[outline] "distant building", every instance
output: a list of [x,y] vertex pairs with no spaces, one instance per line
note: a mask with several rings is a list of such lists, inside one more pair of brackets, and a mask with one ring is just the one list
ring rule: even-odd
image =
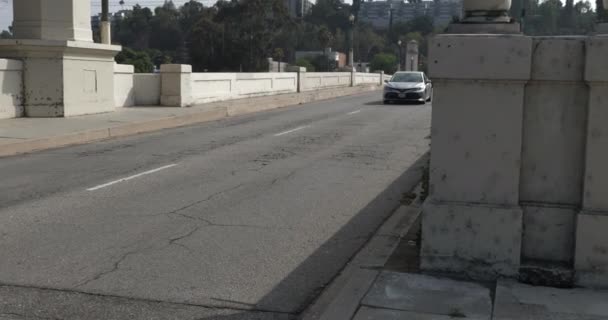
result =
[[389,25],[391,6],[393,14],[393,23],[406,22],[411,20],[418,16],[426,15],[432,17],[436,26],[446,26],[452,21],[453,17],[461,17],[463,10],[463,0],[447,0],[425,1],[414,3],[409,3],[406,1],[389,0],[385,1],[362,2],[359,14],[360,20],[370,24],[379,29],[387,29]]
[[311,1],[307,0],[283,0],[290,16],[295,17],[302,17],[309,13],[311,11],[313,4]]

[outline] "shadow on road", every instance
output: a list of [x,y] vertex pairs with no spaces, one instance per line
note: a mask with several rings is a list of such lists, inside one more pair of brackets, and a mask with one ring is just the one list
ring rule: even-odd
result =
[[[427,152],[422,156],[373,200],[360,211],[353,218],[284,279],[267,295],[257,302],[254,309],[281,313],[269,319],[283,319],[287,316],[300,314],[316,299],[323,290],[341,271],[345,266],[367,242],[382,224],[399,205],[404,194],[410,192],[420,181],[429,156]],[[247,312],[227,316],[215,316],[203,319],[239,320],[252,319],[251,314]],[[309,292],[299,289],[309,286],[311,281],[318,282],[315,292]],[[331,261],[327,269],[327,261]],[[321,272],[321,277],[317,276]]]

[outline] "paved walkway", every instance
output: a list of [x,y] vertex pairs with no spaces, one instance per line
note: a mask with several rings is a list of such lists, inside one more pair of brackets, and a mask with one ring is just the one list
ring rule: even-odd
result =
[[[399,240],[385,240],[383,245],[373,244],[374,240],[360,253],[338,279],[330,286],[325,295],[304,315],[306,320],[320,319],[335,320],[447,320],[452,319],[493,320],[608,320],[608,291],[584,289],[562,289],[532,286],[509,280],[486,283],[459,280],[422,274],[419,269],[419,257],[420,201],[416,200],[411,204],[400,208],[385,224],[373,239],[377,239],[390,235],[399,236]],[[377,254],[370,259],[369,250],[374,250]]]
[[7,119],[0,120],[0,156],[6,156],[106,139],[119,137],[216,120],[226,117],[273,109],[377,90],[378,86],[369,86],[338,88],[300,93],[287,94],[210,103],[188,108],[160,107],[143,107],[119,108],[115,112],[66,118],[29,118]]

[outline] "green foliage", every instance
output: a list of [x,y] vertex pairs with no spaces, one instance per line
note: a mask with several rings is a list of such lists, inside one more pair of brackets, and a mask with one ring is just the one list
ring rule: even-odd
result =
[[0,39],[12,39],[13,37],[12,33],[6,30],[3,30],[0,34]]
[[117,55],[115,59],[117,63],[122,64],[129,64],[134,66],[135,72],[140,73],[149,73],[154,71],[154,65],[150,57],[146,52],[142,51],[138,51],[127,48],[123,48],[123,50]]
[[395,55],[383,53],[381,53],[374,56],[370,64],[371,71],[382,70],[387,74],[394,74],[397,70],[397,58]]
[[[524,25],[524,33],[528,35],[558,35],[581,34],[587,34],[593,30],[596,19],[596,13],[592,10],[590,1],[579,1],[575,4],[573,0],[566,0],[564,4],[559,0],[546,0],[542,1],[536,0],[529,0],[526,9],[526,16],[523,21]],[[601,15],[604,11],[600,9],[598,12]]]
[[314,72],[316,69],[309,59],[303,58],[299,58],[301,59],[296,60],[296,66],[303,67],[309,72]]

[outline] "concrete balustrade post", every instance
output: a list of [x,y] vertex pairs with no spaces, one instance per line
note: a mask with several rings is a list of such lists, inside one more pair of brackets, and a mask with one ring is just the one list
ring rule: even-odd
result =
[[592,287],[608,288],[608,227],[608,199],[606,191],[608,186],[608,134],[606,123],[608,116],[608,61],[608,35],[599,35],[588,38],[586,48],[586,63],[585,80],[589,86],[585,165],[584,186],[582,210],[577,216],[576,231],[575,270],[576,284],[581,286]]
[[350,86],[353,87],[357,85],[356,77],[356,73],[357,73],[355,68],[353,67],[351,70],[351,82]]
[[192,68],[190,65],[172,64],[161,65],[160,74],[161,72],[161,105],[166,106],[184,107],[189,106],[192,102]]
[[463,35],[447,34],[434,37],[429,44],[429,73],[434,85],[432,141],[430,172],[430,195],[423,207],[422,228],[421,268],[428,271],[455,272],[464,273],[477,278],[491,278],[497,275],[510,276],[517,274],[520,265],[522,225],[523,214],[519,204],[520,165],[521,161],[524,90],[531,73],[532,39],[524,36],[506,35]]
[[382,86],[384,85],[384,71],[379,71],[380,76],[379,85]]

